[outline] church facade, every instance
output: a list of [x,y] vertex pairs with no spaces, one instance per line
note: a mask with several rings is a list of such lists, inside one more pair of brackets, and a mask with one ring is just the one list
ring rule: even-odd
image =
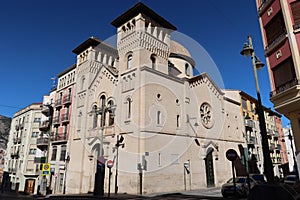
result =
[[[231,162],[227,160],[225,154],[228,149],[235,149],[238,153],[238,144],[244,144],[243,134],[244,130],[243,118],[240,111],[240,100],[229,97],[215,84],[208,74],[204,73],[193,75],[196,64],[187,48],[172,39],[172,32],[176,31],[176,27],[143,4],[138,3],[113,21],[112,25],[116,27],[117,33],[117,48],[110,45],[94,37],[89,38],[72,51],[77,55],[76,72],[76,84],[72,106],[71,132],[69,144],[69,150],[70,160],[66,177],[66,193],[82,193],[93,192],[95,185],[95,174],[97,170],[97,164],[109,160],[113,161],[111,184],[112,192],[136,194],[148,194],[160,192],[179,191],[209,187],[220,186],[232,176],[231,169]],[[104,184],[107,192],[109,172],[106,166],[106,174]]]

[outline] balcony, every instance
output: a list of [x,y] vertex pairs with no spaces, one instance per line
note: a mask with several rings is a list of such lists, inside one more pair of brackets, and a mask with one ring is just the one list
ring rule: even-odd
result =
[[69,123],[69,117],[70,119],[68,112],[67,114],[63,114],[62,116],[62,120],[61,118],[62,122],[62,123],[66,124],[64,123]]
[[275,149],[275,144],[274,143],[270,143],[269,148],[270,152],[273,153]]
[[284,42],[287,38],[287,33],[284,29],[284,32],[280,35],[272,42],[265,48],[265,53],[268,57],[272,52],[274,52],[275,49],[277,49],[277,47],[284,43]]
[[270,98],[271,98],[291,88],[299,84],[298,80],[295,78],[292,80],[287,82],[283,85],[275,89],[277,90],[270,92]]
[[11,154],[11,158],[14,159],[14,158],[18,159],[19,157],[19,152],[12,152]]
[[50,106],[46,105],[44,107],[43,105],[42,112],[41,110],[42,114],[43,114],[48,117],[52,114],[51,113]]
[[245,119],[245,125],[246,127],[255,128],[255,125],[253,120],[249,119]]
[[55,107],[57,108],[61,108],[62,106],[62,99],[57,99],[55,102]]
[[59,126],[60,124],[60,117],[59,116],[55,116],[53,119],[53,125],[55,126]]
[[69,93],[67,96],[66,94],[63,98],[63,103],[64,105],[68,105],[71,104],[71,96]]
[[67,139],[67,134],[66,133],[63,133],[59,134],[55,134],[55,135],[51,137],[51,141],[54,142],[65,142]]
[[50,124],[48,120],[44,120],[46,121],[41,121],[39,126],[39,130],[42,131],[48,131],[50,128]]
[[19,124],[20,129],[23,129],[24,128],[24,124],[26,123],[23,122]]
[[49,139],[44,137],[40,137],[39,139],[38,137],[36,142],[37,148],[38,148],[43,151],[46,150],[47,150],[49,142]]
[[260,5],[258,9],[258,13],[260,17],[263,13],[264,13],[274,0],[262,0]]

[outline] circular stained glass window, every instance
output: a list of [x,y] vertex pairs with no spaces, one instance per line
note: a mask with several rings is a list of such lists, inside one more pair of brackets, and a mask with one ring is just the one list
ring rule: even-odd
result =
[[213,116],[212,110],[210,104],[206,103],[203,103],[200,107],[200,113],[201,121],[204,127],[209,128],[211,128],[213,125],[213,118],[212,114]]

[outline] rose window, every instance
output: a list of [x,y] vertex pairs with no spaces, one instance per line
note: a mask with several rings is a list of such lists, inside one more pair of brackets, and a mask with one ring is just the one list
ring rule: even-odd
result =
[[205,126],[207,128],[211,128],[213,126],[213,122],[212,111],[211,106],[207,103],[203,103],[200,107],[200,113],[201,121],[204,127]]

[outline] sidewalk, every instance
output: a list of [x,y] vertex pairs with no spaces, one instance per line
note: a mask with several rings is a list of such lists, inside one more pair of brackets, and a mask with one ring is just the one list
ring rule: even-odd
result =
[[192,190],[181,192],[182,194],[189,195],[201,196],[214,197],[222,197],[221,190],[221,188],[219,187],[212,187],[210,188],[205,188],[196,190]]

